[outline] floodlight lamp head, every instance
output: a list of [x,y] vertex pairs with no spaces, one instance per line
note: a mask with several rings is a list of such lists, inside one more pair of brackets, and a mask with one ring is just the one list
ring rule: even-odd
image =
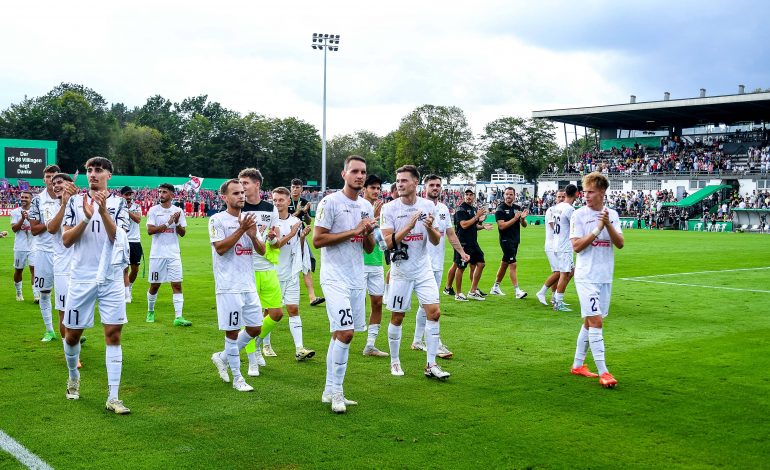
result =
[[316,44],[312,44],[312,49],[317,49],[317,45]]
[[340,37],[340,35],[337,35],[335,37],[338,41]]
[[318,35],[318,33],[313,33],[313,38],[316,38]]

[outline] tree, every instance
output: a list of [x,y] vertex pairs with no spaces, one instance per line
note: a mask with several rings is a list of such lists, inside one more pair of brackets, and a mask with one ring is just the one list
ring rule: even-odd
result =
[[327,183],[329,188],[341,188],[344,183],[341,176],[341,170],[347,157],[351,155],[359,155],[367,161],[367,174],[377,174],[382,180],[387,180],[389,175],[387,174],[381,158],[378,152],[379,145],[382,139],[371,131],[360,130],[354,133],[334,137],[327,142]]
[[159,175],[159,169],[164,167],[163,162],[163,136],[158,130],[145,126],[129,123],[119,131],[118,135],[115,155],[113,162],[116,173],[135,175]]
[[261,169],[266,178],[265,187],[288,186],[292,178],[299,178],[304,180],[320,178],[320,168],[321,142],[317,129],[312,125],[296,118],[270,119],[270,138],[268,146],[268,157]]
[[535,181],[547,166],[557,160],[558,152],[553,125],[549,121],[534,119],[526,119],[514,117],[504,117],[491,122],[485,126],[485,132],[481,139],[485,150],[482,168],[494,165],[499,162],[505,162],[505,169],[520,173],[528,180]]
[[464,114],[461,108],[429,105],[422,105],[403,118],[395,136],[396,147],[395,158],[395,166],[414,164],[421,173],[433,173],[446,178],[467,172],[469,163],[474,159],[473,150],[473,136]]

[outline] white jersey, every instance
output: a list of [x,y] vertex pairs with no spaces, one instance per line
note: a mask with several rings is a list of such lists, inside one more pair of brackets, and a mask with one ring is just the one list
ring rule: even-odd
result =
[[[271,227],[275,226],[279,218],[277,208],[272,204],[264,200],[260,200],[259,204],[252,204],[247,201],[242,209],[242,213],[254,213],[256,217],[258,237],[267,244],[267,235]],[[267,271],[275,269],[275,265],[262,255],[259,255],[255,249],[253,259],[253,271]]]
[[553,223],[552,211],[554,207],[553,205],[546,210],[544,222],[545,222],[545,240],[544,251],[548,252],[553,250],[553,228],[548,224]]
[[[298,273],[302,271],[302,254],[301,233],[301,227],[297,232],[285,245],[280,248],[279,261],[277,269],[278,277],[280,281],[289,281],[296,277]],[[286,219],[278,219],[276,226],[279,228],[279,236],[282,238],[292,231],[292,227],[297,224],[302,222],[293,215],[289,214]]]
[[168,225],[164,232],[156,233],[152,236],[150,255],[150,259],[155,258],[160,258],[181,259],[178,236],[176,232],[176,226],[187,227],[184,211],[180,208],[173,205],[167,208],[162,207],[162,205],[158,204],[149,209],[147,215],[146,224],[155,226],[156,227],[167,224],[170,217],[176,213],[180,214],[178,222]]
[[[614,267],[614,249],[605,227],[593,242],[576,256],[576,262],[574,278],[576,282],[597,283],[611,283],[613,279]],[[574,211],[571,217],[570,238],[580,238],[585,236],[596,228],[600,212],[592,210],[587,205]],[[618,213],[612,209],[608,209],[610,222],[614,227],[616,231],[622,234]]]
[[[72,252],[71,265],[71,283],[83,283],[94,282],[96,278],[103,248],[108,239],[107,233],[98,210],[98,204],[94,203],[94,212],[90,222],[76,242],[69,248]],[[83,210],[84,197],[91,197],[86,195],[79,194],[72,196],[69,200],[65,214],[64,225],[73,227],[79,224],[85,217]],[[105,202],[111,218],[115,221],[117,229],[126,229],[128,225],[124,199],[116,196],[109,196]]]
[[248,235],[243,234],[233,247],[221,256],[216,251],[212,243],[223,240],[238,230],[240,225],[239,218],[231,215],[225,211],[214,214],[209,220],[209,234],[212,245],[213,269],[215,281],[215,290],[216,294],[227,293],[241,293],[256,292],[256,286],[255,277],[252,273],[252,255],[254,251],[252,243]]
[[[48,222],[54,217],[60,206],[60,201],[56,198],[49,195],[47,190],[45,189],[33,198],[29,213],[30,219],[36,220],[47,226]],[[54,252],[54,237],[46,229],[43,232],[35,236],[37,243],[37,250],[44,252]]]
[[[74,250],[64,247],[62,236],[64,232],[64,220],[63,220],[57,232],[52,234],[54,247],[53,251],[54,271],[54,276],[69,276],[71,268],[71,262],[73,251]],[[57,200],[57,213],[61,205],[60,200]]]
[[444,267],[444,263],[446,239],[446,230],[452,228],[452,221],[448,207],[439,201],[435,206],[435,220],[434,225],[439,232],[441,237],[438,245],[434,245],[430,243],[427,244],[427,251],[433,271],[443,271]]
[[[32,239],[31,228],[29,220],[25,220],[22,225],[19,231],[15,233],[14,247],[14,251],[32,251],[33,247],[31,245]],[[17,207],[10,212],[10,219],[11,225],[16,225],[22,217],[22,207]]]
[[562,202],[553,207],[552,216],[554,226],[552,235],[553,241],[552,251],[557,252],[572,252],[572,247],[570,239],[570,219],[575,210],[573,206],[566,202]]
[[[348,241],[321,248],[321,274],[320,279],[322,284],[333,284],[352,289],[362,289],[366,287],[365,283],[363,253],[363,236],[354,236]],[[355,229],[363,219],[373,218],[373,209],[371,204],[362,197],[352,200],[347,197],[342,190],[326,196],[319,202],[314,225],[328,229],[330,233],[340,233]]]
[[[128,216],[129,226],[127,233],[127,240],[130,242],[141,242],[140,233],[140,224],[132,220]],[[141,208],[135,201],[131,203],[130,207],[127,207],[128,212],[137,213],[141,216]],[[180,220],[181,222],[181,215]]]
[[383,230],[388,229],[397,233],[407,226],[414,213],[421,211],[420,217],[414,227],[400,242],[408,247],[407,251],[408,259],[392,262],[391,275],[404,279],[416,279],[428,269],[432,269],[431,261],[428,255],[428,250],[426,245],[430,243],[428,235],[428,231],[423,222],[429,215],[434,215],[434,226],[436,225],[435,214],[437,209],[433,202],[418,196],[414,205],[403,204],[401,197],[386,204],[382,207],[380,226]]

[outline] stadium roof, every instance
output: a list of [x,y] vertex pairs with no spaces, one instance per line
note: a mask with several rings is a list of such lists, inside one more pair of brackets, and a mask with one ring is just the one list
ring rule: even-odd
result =
[[657,101],[578,108],[571,108],[551,110],[533,111],[533,118],[543,118],[558,122],[597,129],[610,128],[632,130],[660,130],[673,127],[680,129],[712,124],[731,124],[756,121],[770,122],[770,92],[760,92],[731,95]]

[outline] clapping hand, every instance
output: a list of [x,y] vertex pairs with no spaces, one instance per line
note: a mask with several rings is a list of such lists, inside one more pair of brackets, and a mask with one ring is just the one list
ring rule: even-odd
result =
[[413,214],[410,220],[409,224],[410,230],[414,228],[415,227],[417,222],[422,214],[422,210],[419,210]]
[[434,218],[433,214],[429,214],[423,221],[424,224],[427,229],[431,229],[433,225],[434,219]]

